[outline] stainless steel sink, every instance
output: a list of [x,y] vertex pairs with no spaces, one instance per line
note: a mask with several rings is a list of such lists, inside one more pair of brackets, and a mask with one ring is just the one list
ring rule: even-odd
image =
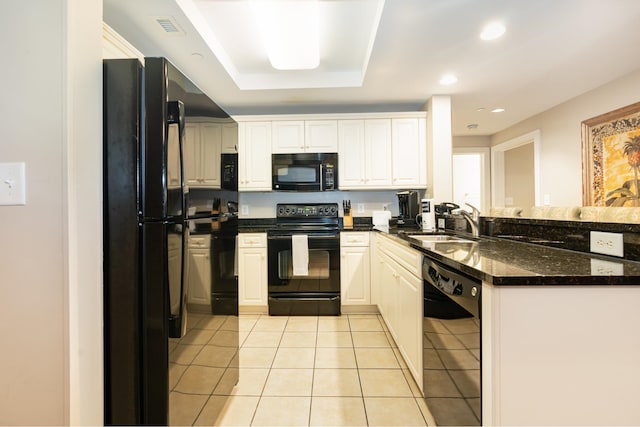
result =
[[466,239],[460,237],[448,235],[433,235],[417,234],[415,235],[409,235],[408,237],[422,242],[423,243],[476,243],[472,240]]

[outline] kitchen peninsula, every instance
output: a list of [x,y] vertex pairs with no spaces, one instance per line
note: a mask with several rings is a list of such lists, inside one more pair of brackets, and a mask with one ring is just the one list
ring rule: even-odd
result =
[[409,237],[411,232],[399,233],[393,229],[388,233],[377,233],[385,238],[419,251],[426,257],[440,262],[482,281],[482,417],[484,425],[637,425],[640,421],[640,412],[636,405],[637,386],[640,382],[640,337],[637,332],[640,319],[640,263],[626,260],[483,236],[472,243],[450,243],[426,244]]

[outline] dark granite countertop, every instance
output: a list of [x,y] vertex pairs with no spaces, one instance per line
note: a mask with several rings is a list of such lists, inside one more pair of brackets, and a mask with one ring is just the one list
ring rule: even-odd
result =
[[495,285],[640,285],[640,262],[632,261],[593,254],[550,247],[540,245],[482,236],[474,240],[467,234],[458,234],[462,237],[473,240],[472,243],[443,242],[433,243],[424,243],[408,237],[413,232],[409,230],[391,229],[386,233],[395,239],[421,251],[428,257],[469,275]]
[[[496,286],[541,285],[640,285],[640,262],[595,254],[520,241],[505,238],[481,236],[472,243],[450,243],[444,242],[423,244],[417,240],[408,238],[409,234],[420,233],[420,229],[400,228],[390,228],[387,234],[398,241],[421,251],[427,256],[448,266]],[[257,233],[266,232],[275,226],[275,219],[260,219],[258,220],[239,220],[239,231],[245,233],[253,232]],[[369,218],[362,218],[360,222],[354,220],[354,228],[340,230],[344,232],[355,231],[371,231],[373,228]],[[447,230],[448,234],[457,234],[468,239],[470,235],[463,232]]]

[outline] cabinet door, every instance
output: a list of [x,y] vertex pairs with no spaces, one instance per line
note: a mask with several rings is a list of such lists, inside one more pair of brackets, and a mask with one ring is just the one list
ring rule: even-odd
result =
[[366,167],[365,176],[365,182],[368,187],[389,187],[392,183],[391,164],[390,160],[392,155],[391,144],[391,120],[387,119],[374,120],[365,120],[365,144],[366,150],[364,154]]
[[340,120],[338,123],[338,136],[339,189],[348,189],[361,188],[365,186],[365,155],[364,120]]
[[304,138],[305,134],[304,129],[304,121],[274,121],[272,124],[272,141],[273,145],[272,150],[273,153],[291,153],[304,152],[305,148],[304,143]]
[[248,122],[239,124],[239,191],[271,191],[271,122]]
[[188,302],[193,304],[210,305],[211,297],[211,265],[209,249],[193,249],[189,248],[189,255],[188,296],[187,298]]
[[266,248],[240,248],[238,252],[239,254],[238,264],[239,276],[239,305],[267,305],[267,271]]
[[340,268],[341,278],[341,300],[343,305],[356,304],[370,304],[370,272],[369,247],[345,247],[341,249],[341,264]]
[[416,118],[407,118],[403,119],[392,119],[393,163],[392,169],[393,173],[393,186],[398,188],[419,187],[424,187],[426,184],[426,132],[423,130],[424,120]]
[[238,153],[238,123],[226,123],[222,125],[222,153]]
[[423,349],[422,336],[422,323],[423,319],[422,312],[423,301],[422,286],[422,280],[401,269],[397,269],[399,273],[397,283],[397,305],[402,310],[400,315],[396,316],[397,326],[396,330],[398,337],[398,345],[410,370],[416,379],[421,378],[422,372],[422,353]]
[[310,121],[305,121],[305,146],[306,152],[331,153],[338,152],[338,139],[337,120],[312,120]]
[[380,280],[381,286],[380,290],[381,304],[382,309],[381,312],[394,339],[396,338],[396,330],[397,326],[396,322],[397,312],[397,273],[392,261],[387,257],[383,255],[382,258],[382,263],[380,267]]
[[201,148],[200,143],[200,136],[199,125],[192,123],[187,123],[185,126],[184,145],[183,149],[184,169],[185,181],[188,186],[192,187],[196,187],[200,185],[199,179],[201,175],[200,166],[200,152]]
[[370,292],[371,304],[378,305],[379,309],[382,303],[381,292],[381,288],[382,284],[381,279],[381,268],[383,260],[380,255],[380,250],[378,246],[378,238],[377,233],[372,233],[372,239],[370,258],[371,262],[370,277]]
[[200,159],[201,165],[201,185],[207,187],[220,188],[220,159],[222,139],[222,126],[219,124],[202,123],[200,129],[200,135],[201,155]]

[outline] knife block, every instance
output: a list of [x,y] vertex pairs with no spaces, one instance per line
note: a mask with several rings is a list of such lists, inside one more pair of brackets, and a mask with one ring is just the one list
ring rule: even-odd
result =
[[343,228],[346,229],[352,229],[353,227],[353,218],[351,213],[347,213],[349,214],[344,214],[343,219]]

